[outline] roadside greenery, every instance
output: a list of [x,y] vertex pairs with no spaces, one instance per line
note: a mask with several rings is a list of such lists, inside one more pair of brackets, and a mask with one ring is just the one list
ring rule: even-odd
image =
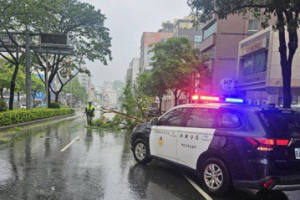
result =
[[22,109],[10,111],[2,112],[0,114],[0,126],[10,125],[22,123],[41,119],[49,118],[62,115],[73,114],[74,110],[67,108],[58,109],[54,109],[38,108],[40,109],[36,109],[28,110]]
[[0,99],[0,112],[3,112],[7,110],[7,104],[4,100]]
[[292,99],[291,88],[292,66],[294,56],[298,47],[298,35],[297,31],[299,26],[300,1],[290,0],[246,0],[217,0],[213,1],[203,0],[188,0],[188,3],[192,10],[192,15],[194,18],[195,25],[199,25],[201,23],[205,23],[213,19],[215,15],[220,19],[225,19],[231,15],[238,14],[247,17],[251,16],[261,21],[262,26],[265,27],[269,26],[269,22],[271,18],[277,19],[275,24],[271,24],[274,30],[278,31],[280,59],[282,72],[283,86],[283,96],[284,100],[283,105],[284,108],[291,108]]

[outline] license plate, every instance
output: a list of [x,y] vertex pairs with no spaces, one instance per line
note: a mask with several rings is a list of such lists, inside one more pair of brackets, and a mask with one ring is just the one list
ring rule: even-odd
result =
[[296,159],[300,159],[300,148],[295,148],[295,153]]

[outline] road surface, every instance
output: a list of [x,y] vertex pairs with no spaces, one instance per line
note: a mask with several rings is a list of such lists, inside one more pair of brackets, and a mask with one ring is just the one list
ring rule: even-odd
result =
[[[193,176],[187,172],[172,165],[157,161],[154,161],[147,166],[139,165],[134,160],[130,148],[130,133],[125,131],[113,132],[89,131],[85,128],[85,119],[83,117],[75,120],[63,122],[46,127],[43,131],[38,132],[32,131],[28,137],[17,140],[8,145],[4,145],[0,146],[0,199],[8,200],[57,199],[69,200],[94,199],[135,200],[142,199],[169,199],[173,200],[186,199],[190,200],[195,199],[200,200],[210,198],[200,193],[186,178],[190,179],[193,180]],[[235,191],[227,197],[211,199],[262,199],[251,191]],[[299,199],[300,192],[291,192],[287,193],[272,193],[268,194],[270,199],[282,198],[294,200]]]

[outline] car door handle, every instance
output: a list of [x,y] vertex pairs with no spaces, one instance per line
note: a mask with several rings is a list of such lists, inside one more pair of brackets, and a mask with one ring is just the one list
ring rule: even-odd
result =
[[203,141],[210,141],[210,138],[208,136],[204,136],[200,139]]
[[170,136],[171,137],[176,137],[176,134],[175,133],[171,133]]

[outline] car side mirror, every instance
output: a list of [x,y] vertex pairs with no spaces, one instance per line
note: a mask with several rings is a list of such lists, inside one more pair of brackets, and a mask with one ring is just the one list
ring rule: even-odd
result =
[[153,118],[150,123],[151,123],[152,126],[159,125],[159,119],[157,118]]

